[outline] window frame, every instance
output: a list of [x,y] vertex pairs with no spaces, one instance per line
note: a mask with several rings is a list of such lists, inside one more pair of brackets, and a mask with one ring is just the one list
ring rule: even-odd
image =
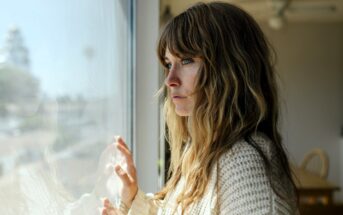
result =
[[137,170],[138,183],[140,189],[146,192],[157,192],[161,187],[161,181],[159,178],[158,169],[159,151],[161,138],[160,131],[160,118],[159,99],[155,95],[160,86],[160,76],[158,59],[156,52],[156,48],[159,32],[159,0],[143,1],[134,1],[133,16],[135,33],[134,45],[135,55],[134,53],[133,84],[134,88],[133,105],[133,145],[132,149]]

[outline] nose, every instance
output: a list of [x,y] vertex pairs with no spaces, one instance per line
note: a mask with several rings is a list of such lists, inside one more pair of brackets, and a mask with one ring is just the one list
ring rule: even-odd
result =
[[180,80],[178,76],[177,69],[176,65],[173,65],[171,69],[169,71],[167,76],[165,80],[165,85],[168,87],[176,87],[180,85]]

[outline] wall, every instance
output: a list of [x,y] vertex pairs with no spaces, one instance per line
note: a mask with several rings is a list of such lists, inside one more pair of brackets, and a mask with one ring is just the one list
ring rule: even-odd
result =
[[[343,123],[343,23],[289,23],[285,28],[280,31],[275,31],[269,28],[265,23],[261,25],[268,38],[272,43],[278,54],[278,60],[277,67],[280,77],[280,88],[283,106],[282,129],[285,144],[289,151],[292,161],[299,164],[304,156],[310,149],[318,147],[324,149],[328,154],[330,158],[329,180],[339,185],[343,188],[343,158],[343,142],[340,134]],[[343,200],[342,191],[336,198]]]

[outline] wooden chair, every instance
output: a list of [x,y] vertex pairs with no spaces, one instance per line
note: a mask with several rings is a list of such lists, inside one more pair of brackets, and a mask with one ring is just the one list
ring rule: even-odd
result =
[[319,176],[323,179],[327,179],[329,167],[329,160],[327,155],[324,150],[317,148],[315,148],[305,155],[304,159],[303,160],[300,165],[300,168],[306,171],[312,172],[313,173]]

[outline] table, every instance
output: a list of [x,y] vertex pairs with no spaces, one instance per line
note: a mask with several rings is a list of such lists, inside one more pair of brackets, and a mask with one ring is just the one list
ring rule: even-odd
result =
[[300,204],[308,204],[312,205],[314,204],[331,205],[333,202],[333,192],[341,189],[336,185],[326,180],[315,174],[300,168],[294,165],[291,165],[291,169],[293,173],[293,178],[295,182],[297,189],[299,193],[299,198]]

